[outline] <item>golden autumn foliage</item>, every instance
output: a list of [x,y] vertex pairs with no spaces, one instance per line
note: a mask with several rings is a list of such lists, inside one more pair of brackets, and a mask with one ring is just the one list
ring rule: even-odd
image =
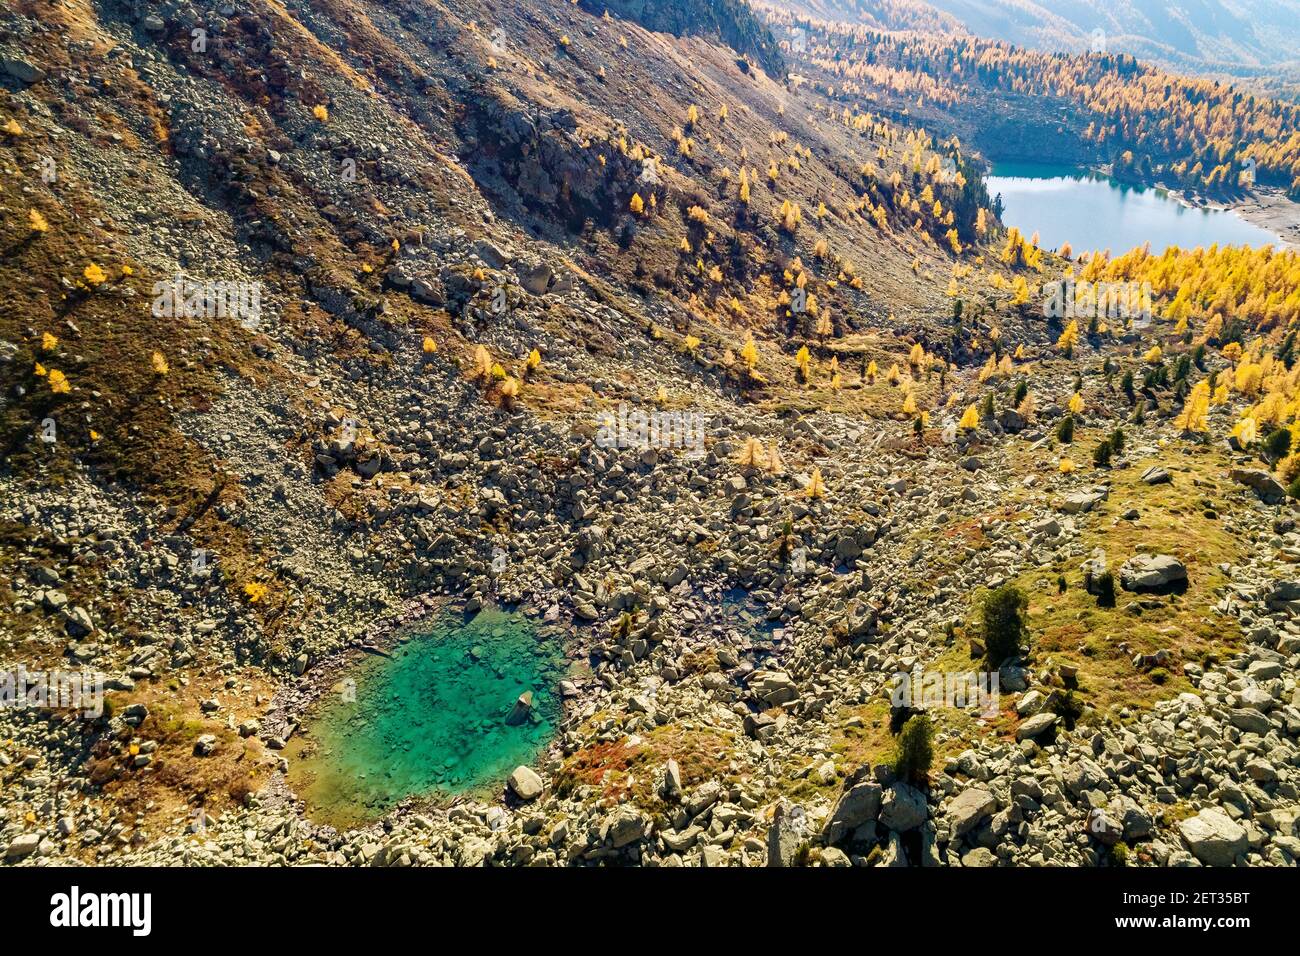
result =
[[771,447],[767,450],[767,456],[763,469],[767,474],[775,476],[783,474],[785,469],[784,461],[777,446],[774,442]]
[[737,464],[742,467],[763,468],[767,461],[767,453],[762,444],[757,438],[751,436],[746,441],[736,458]]
[[1184,432],[1203,433],[1209,430],[1208,417],[1211,396],[1209,382],[1203,379],[1192,388],[1185,401],[1183,408],[1175,422],[1175,426]]
[[808,383],[811,377],[810,370],[810,354],[806,345],[800,347],[796,355],[796,363],[800,382]]
[[1071,320],[1063,331],[1056,344],[1057,349],[1064,353],[1068,354],[1077,342],[1079,337],[1079,333],[1077,320]]
[[519,380],[511,376],[507,376],[501,381],[499,392],[506,408],[513,408],[514,402],[520,392],[521,386]]
[[786,199],[776,213],[781,229],[790,234],[794,234],[798,230],[801,220],[801,212],[799,204]]
[[1233,378],[1236,390],[1248,397],[1252,397],[1258,394],[1263,382],[1263,365],[1247,361],[1243,361],[1237,365]]
[[815,500],[825,497],[827,490],[819,468],[814,467],[804,491],[805,497]]
[[1036,405],[1036,401],[1032,392],[1027,392],[1025,396],[1017,407],[1016,412],[1027,422],[1031,422],[1035,419]]
[[[1050,98],[1091,119],[1083,134],[1084,140],[1118,157],[1115,167],[1126,171],[1156,161],[1166,165],[1168,175],[1185,188],[1214,190],[1234,186],[1239,162],[1248,155],[1259,163],[1259,176],[1289,186],[1300,167],[1300,108],[1292,102],[1244,92],[1238,86],[1210,78],[1179,76],[1127,55],[1067,56],[1025,49],[990,40],[965,37],[954,43],[942,28],[881,33],[861,24],[814,21],[806,24],[821,67],[839,80],[845,95],[863,95],[879,87],[929,103],[948,105],[970,100],[988,100],[999,106],[1004,98]],[[919,149],[912,167],[918,174],[922,169]],[[881,124],[869,120],[861,127],[879,131]]]
[[493,363],[489,352],[484,345],[476,345],[473,355],[473,377],[478,379],[489,380],[492,376]]

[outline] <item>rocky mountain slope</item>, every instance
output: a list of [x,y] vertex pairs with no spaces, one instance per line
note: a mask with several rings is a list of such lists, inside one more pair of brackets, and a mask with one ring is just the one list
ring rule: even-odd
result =
[[[84,668],[105,676],[110,710],[94,717],[55,705],[0,710],[0,855],[6,863],[856,865],[1295,864],[1299,637],[1289,565],[1300,539],[1259,454],[1181,435],[1175,386],[1155,378],[1130,401],[1116,378],[1145,366],[1142,335],[1085,333],[1068,355],[1053,346],[1063,332],[1012,290],[1039,275],[1025,260],[1005,264],[972,158],[945,136],[787,78],[785,55],[739,4],[498,4],[480,0],[254,0],[203,11],[177,2],[20,2],[0,13],[3,289],[0,508],[0,662],[7,668]],[[567,626],[574,671],[560,736],[536,766],[482,799],[414,801],[375,824],[342,833],[314,821],[287,784],[285,746],[304,720],[303,706],[350,648],[381,648],[396,628],[446,601],[469,612],[494,601]],[[925,782],[896,776],[890,682],[899,671],[965,672],[981,664],[977,596],[1010,581],[1028,593],[1029,649],[993,665],[1004,689],[997,713],[936,712],[935,765]],[[601,414],[620,407],[699,416],[704,453],[599,440]],[[770,648],[725,613],[721,595],[737,588],[780,635]],[[1101,553],[1114,568],[1120,600],[1103,607],[1085,585]],[[259,307],[203,308],[216,291],[256,287]],[[1107,466],[1088,467],[1088,450],[1122,426],[1127,437]],[[1222,427],[1246,400],[1237,396],[1209,414]],[[1191,351],[1171,324],[1161,335],[1171,355]],[[1220,372],[1231,360],[1211,353],[1197,367]],[[1076,445],[1057,437],[1069,414]]]

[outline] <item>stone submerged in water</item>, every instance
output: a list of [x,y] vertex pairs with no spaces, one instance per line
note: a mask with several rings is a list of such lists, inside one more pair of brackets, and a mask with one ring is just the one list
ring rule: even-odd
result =
[[506,725],[515,726],[525,723],[530,717],[533,707],[533,691],[525,691],[519,696],[505,720]]

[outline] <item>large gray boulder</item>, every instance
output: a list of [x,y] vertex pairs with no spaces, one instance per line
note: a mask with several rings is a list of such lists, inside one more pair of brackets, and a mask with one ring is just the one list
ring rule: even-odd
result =
[[947,818],[950,824],[952,839],[960,837],[975,827],[984,819],[990,816],[996,810],[997,802],[993,795],[987,790],[977,787],[972,787],[959,794],[947,807]]
[[1284,487],[1266,471],[1259,469],[1243,469],[1235,468],[1230,471],[1230,476],[1233,481],[1251,488],[1262,501],[1272,504],[1282,502],[1287,495]]
[[892,784],[884,796],[878,822],[889,829],[898,832],[906,832],[919,826],[927,819],[927,804],[925,796],[920,790],[906,783],[900,781]]
[[521,800],[527,802],[536,799],[543,791],[544,787],[543,782],[538,774],[526,766],[521,765],[514,770],[507,781],[510,790]]
[[37,850],[40,842],[40,836],[36,833],[29,833],[17,836],[10,842],[5,852],[5,858],[10,859],[20,859],[30,855]]
[[608,838],[613,848],[621,848],[642,839],[646,834],[648,827],[648,822],[645,816],[633,807],[623,807],[616,811],[609,822],[607,833]]
[[1246,830],[1218,808],[1204,808],[1195,816],[1179,822],[1179,829],[1185,843],[1198,860],[1209,866],[1232,866],[1237,857],[1245,852],[1248,844]]
[[533,295],[541,295],[546,292],[552,278],[553,272],[549,265],[543,264],[538,264],[533,266],[522,266],[517,270],[520,277],[521,283],[526,291]]
[[1057,506],[1058,510],[1068,514],[1077,514],[1091,511],[1108,497],[1109,491],[1103,487],[1095,489],[1075,492],[1066,495]]
[[1300,610],[1300,581],[1282,579],[1274,582],[1266,597],[1266,602],[1271,610]]
[[1016,734],[1017,741],[1030,740],[1036,739],[1054,728],[1059,720],[1057,714],[1047,711],[1042,711],[1024,720],[1017,729]]
[[759,670],[752,673],[748,682],[748,687],[752,695],[768,707],[778,706],[793,700],[797,697],[796,685],[788,674],[778,671]]
[[45,71],[26,60],[18,57],[0,57],[0,65],[7,74],[19,80],[25,84],[33,84],[44,80],[46,76]]
[[777,805],[767,836],[767,845],[768,867],[789,867],[793,865],[805,840],[803,824],[805,818],[801,810],[782,800]]
[[1170,555],[1136,555],[1123,564],[1120,571],[1121,586],[1126,590],[1134,592],[1159,592],[1186,585],[1188,576],[1186,568],[1180,560]]
[[881,806],[882,792],[880,785],[873,781],[862,781],[841,794],[827,819],[822,832],[823,841],[829,846],[838,842],[857,827],[870,820],[875,820]]

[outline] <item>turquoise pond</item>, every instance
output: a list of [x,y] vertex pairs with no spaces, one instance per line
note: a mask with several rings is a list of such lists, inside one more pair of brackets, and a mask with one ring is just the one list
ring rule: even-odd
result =
[[[317,704],[304,734],[291,745],[289,782],[316,821],[347,827],[375,819],[408,797],[444,798],[485,788],[499,788],[516,765],[533,761],[552,739],[561,712],[557,686],[570,665],[558,640],[544,639],[524,615],[485,609],[468,621],[458,614],[444,613],[392,650],[392,657],[371,656],[358,663]],[[521,692],[533,693],[533,709],[529,718],[514,726],[506,720]]]
[[1067,166],[1024,163],[997,163],[986,182],[990,200],[1000,193],[1004,207],[1001,219],[1005,225],[1018,227],[1027,237],[1037,231],[1042,248],[1057,249],[1067,241],[1075,252],[1110,249],[1115,256],[1149,242],[1153,253],[1159,254],[1172,245],[1187,249],[1214,244],[1259,246],[1280,243],[1278,235],[1248,222],[1232,211],[1185,207],[1165,190],[1124,185],[1110,178]]

